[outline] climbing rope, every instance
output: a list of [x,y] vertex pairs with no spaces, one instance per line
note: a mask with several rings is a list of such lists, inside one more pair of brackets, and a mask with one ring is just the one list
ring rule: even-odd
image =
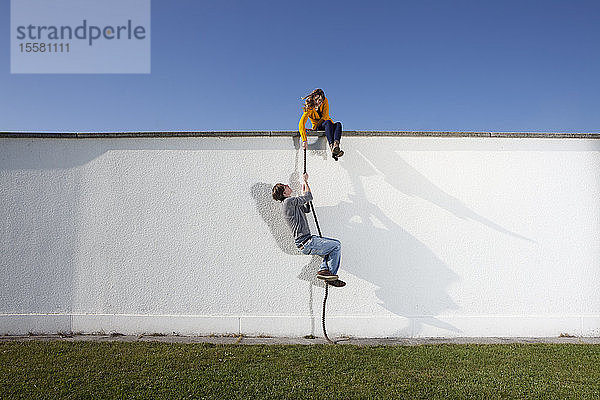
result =
[[[325,292],[322,309],[322,325],[323,333],[325,338],[329,343],[336,344],[336,341],[332,341],[328,336],[326,330],[325,317],[326,307],[326,303],[328,295],[328,291],[329,283],[325,280]],[[315,224],[317,228],[319,236],[322,238],[321,230],[320,229],[317,218],[312,202],[310,200],[309,205],[314,218]],[[307,164],[306,151],[306,147],[304,150],[304,173],[307,173],[306,162]],[[327,255],[325,256],[325,263],[327,259]]]

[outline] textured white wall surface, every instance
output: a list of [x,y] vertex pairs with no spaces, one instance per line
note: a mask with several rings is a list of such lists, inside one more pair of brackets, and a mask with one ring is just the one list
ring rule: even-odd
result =
[[[281,335],[291,336],[320,335],[320,315],[324,289],[314,275],[321,259],[299,254],[280,214],[280,204],[269,197],[273,183],[284,182],[298,190],[303,158],[296,139],[289,137],[218,137],[210,138],[70,139],[0,139],[0,252],[0,334],[79,332]],[[327,326],[329,334],[376,337],[471,336],[515,336],[600,335],[600,140],[559,139],[348,137],[341,141],[346,154],[337,164],[327,155],[324,138],[312,138],[307,157],[315,208],[323,234],[342,240],[342,263],[339,274],[348,286],[330,289]]]

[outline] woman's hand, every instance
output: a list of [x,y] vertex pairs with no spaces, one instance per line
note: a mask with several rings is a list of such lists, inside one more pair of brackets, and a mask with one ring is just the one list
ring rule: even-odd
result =
[[302,141],[302,147],[305,151],[307,148],[307,141]]

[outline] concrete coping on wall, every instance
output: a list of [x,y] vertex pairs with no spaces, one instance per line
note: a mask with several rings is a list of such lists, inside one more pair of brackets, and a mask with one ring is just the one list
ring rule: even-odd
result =
[[[157,137],[161,138],[196,137],[270,137],[300,136],[298,131],[172,131],[150,132],[145,132],[0,132],[0,138],[65,138],[69,139],[102,138],[140,138]],[[600,139],[600,133],[540,132],[461,132],[439,131],[343,131],[343,136],[364,137],[448,137],[452,138],[465,137],[519,138],[544,138],[567,139]],[[307,131],[307,136],[324,136],[324,131]]]

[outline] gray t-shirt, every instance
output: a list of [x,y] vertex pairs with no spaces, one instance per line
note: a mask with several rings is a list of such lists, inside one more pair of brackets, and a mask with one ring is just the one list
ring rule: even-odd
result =
[[300,196],[286,198],[283,202],[283,214],[294,235],[296,245],[298,246],[311,236],[310,229],[305,214],[311,211],[308,202],[313,199],[311,192],[307,192]]

